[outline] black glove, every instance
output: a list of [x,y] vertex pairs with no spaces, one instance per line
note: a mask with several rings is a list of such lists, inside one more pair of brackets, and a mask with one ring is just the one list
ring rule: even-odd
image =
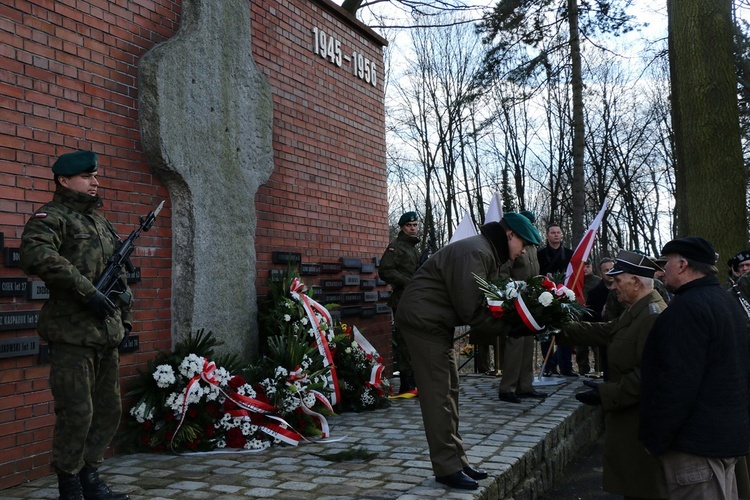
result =
[[531,336],[537,334],[529,329],[522,323],[511,328],[507,333],[508,337],[516,338],[520,338],[526,336]]
[[99,319],[105,319],[107,316],[114,315],[115,311],[115,306],[107,297],[98,290],[97,290],[89,296],[87,300],[87,305]]
[[124,347],[127,342],[127,341],[132,329],[132,326],[128,324],[123,324],[123,325],[125,332],[124,336],[122,340],[118,346],[120,349]]
[[599,393],[597,389],[593,389],[588,391],[577,393],[575,396],[576,399],[581,402],[588,405],[601,405],[601,399]]

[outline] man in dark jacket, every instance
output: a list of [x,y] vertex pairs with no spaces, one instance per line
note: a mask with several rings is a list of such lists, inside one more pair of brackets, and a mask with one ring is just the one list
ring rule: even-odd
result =
[[438,482],[455,488],[478,489],[477,479],[487,478],[487,472],[470,468],[458,430],[458,397],[459,385],[457,364],[454,355],[454,330],[456,326],[468,325],[479,332],[488,331],[496,333],[504,328],[503,320],[493,317],[488,308],[486,300],[473,274],[489,281],[497,277],[500,266],[522,254],[526,244],[539,245],[541,238],[527,217],[514,212],[508,212],[500,222],[492,222],[480,227],[481,234],[454,242],[442,248],[421,266],[410,282],[401,298],[396,316],[396,324],[401,330],[408,346],[420,393],[419,399],[434,473]]
[[[418,217],[416,212],[406,212],[400,218],[398,222],[400,229],[396,239],[390,243],[382,256],[378,272],[381,279],[391,285],[391,295],[387,303],[392,309],[395,316],[401,295],[417,269],[420,258],[420,254],[416,246],[421,240],[417,237],[418,229]],[[392,341],[394,361],[398,368],[400,381],[399,396],[417,396],[415,379],[408,350],[399,329],[394,327],[392,337]]]
[[119,246],[119,237],[110,223],[96,211],[103,204],[97,193],[97,155],[89,151],[78,151],[61,155],[52,168],[56,187],[53,200],[39,209],[26,224],[21,241],[21,267],[28,274],[42,278],[51,295],[41,311],[37,327],[40,337],[49,343],[51,366],[49,381],[54,401],[56,418],[52,449],[54,467],[57,473],[61,500],[75,500],[85,498],[126,500],[129,496],[112,492],[98,476],[97,469],[103,461],[103,455],[117,429],[121,414],[121,401],[119,389],[119,359],[118,346],[132,326],[130,292],[128,288],[112,302],[95,288],[94,283],[104,270],[110,257]]
[[665,258],[665,286],[675,294],[669,306],[657,319],[645,345],[641,364],[641,409],[639,437],[648,451],[659,458],[664,467],[670,498],[737,498],[734,470],[738,458],[748,453],[750,446],[750,424],[748,414],[748,346],[745,314],[736,302],[720,286],[715,265],[718,257],[709,241],[696,237],[687,237],[669,241],[660,252]]

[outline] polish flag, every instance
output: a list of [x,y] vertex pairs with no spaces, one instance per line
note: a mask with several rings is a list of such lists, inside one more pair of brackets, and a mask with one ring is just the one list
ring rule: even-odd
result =
[[572,256],[567,268],[565,278],[565,286],[575,292],[577,301],[585,305],[585,297],[583,297],[584,271],[583,273],[584,264],[588,259],[596,237],[596,234],[601,224],[607,205],[607,200],[605,199],[600,211],[583,236]]

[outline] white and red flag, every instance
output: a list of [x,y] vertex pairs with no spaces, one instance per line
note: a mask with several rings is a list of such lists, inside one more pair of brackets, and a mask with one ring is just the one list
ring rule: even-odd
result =
[[565,286],[570,289],[575,293],[577,301],[585,305],[585,298],[583,294],[584,274],[583,270],[584,264],[588,259],[596,237],[596,234],[601,224],[607,205],[607,200],[605,199],[600,211],[584,234],[581,240],[575,250],[568,265],[565,276]]

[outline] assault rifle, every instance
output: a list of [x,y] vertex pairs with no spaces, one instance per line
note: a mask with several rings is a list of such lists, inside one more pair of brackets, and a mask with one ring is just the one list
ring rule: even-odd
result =
[[113,255],[109,258],[107,266],[97,281],[95,287],[103,294],[109,298],[111,293],[121,294],[125,292],[127,285],[121,274],[123,265],[129,273],[133,273],[135,268],[130,260],[130,256],[134,250],[134,241],[138,238],[142,231],[147,232],[152,226],[157,216],[162,209],[165,201],[162,201],[155,210],[151,212],[146,216],[140,218],[140,226],[133,231],[120,245]]
[[427,245],[422,253],[418,262],[417,268],[421,267],[428,259],[432,253],[436,252],[436,242],[434,236],[431,236]]

